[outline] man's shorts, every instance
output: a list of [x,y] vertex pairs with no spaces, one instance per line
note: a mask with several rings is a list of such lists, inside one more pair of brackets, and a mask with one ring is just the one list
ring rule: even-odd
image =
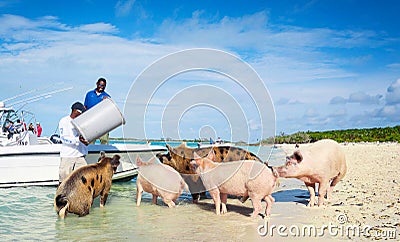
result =
[[87,163],[84,157],[61,157],[61,160],[59,170],[59,181],[60,183],[67,178],[70,173],[80,167],[87,165]]

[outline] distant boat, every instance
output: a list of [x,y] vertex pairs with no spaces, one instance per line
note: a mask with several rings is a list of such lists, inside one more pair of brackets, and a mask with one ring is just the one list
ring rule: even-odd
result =
[[216,146],[219,147],[225,147],[230,146],[228,147],[235,146],[235,144],[231,143],[225,143],[221,142],[223,143],[215,143],[211,144],[207,143],[198,143],[198,148],[214,147]]
[[[40,185],[41,186],[56,186],[59,182],[58,178],[59,174],[60,154],[61,146],[60,141],[57,136],[47,137],[37,137],[33,132],[24,130],[19,133],[16,129],[10,138],[7,128],[8,121],[16,121],[17,119],[26,120],[25,114],[33,117],[33,123],[37,123],[33,114],[28,112],[17,112],[11,108],[6,108],[4,104],[0,102],[0,188]],[[88,164],[96,163],[100,155],[100,151],[105,151],[108,157],[117,154],[121,156],[121,163],[113,177],[113,181],[129,181],[137,175],[138,171],[137,167],[133,161],[138,153],[143,159],[149,159],[157,153],[163,152],[167,151],[166,147],[157,145],[143,144],[129,144],[122,143],[118,144],[102,145],[92,144],[88,146],[88,154],[86,158]]]

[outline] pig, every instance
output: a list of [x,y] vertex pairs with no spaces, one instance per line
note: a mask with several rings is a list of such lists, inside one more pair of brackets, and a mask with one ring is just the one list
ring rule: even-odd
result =
[[284,165],[275,168],[276,169],[280,177],[291,178],[298,178],[304,182],[310,194],[310,200],[308,204],[309,207],[313,207],[316,201],[315,192],[315,188],[317,183],[319,184],[318,189],[318,206],[326,205],[325,196],[330,200],[334,186],[344,177],[347,171],[346,159],[343,151],[340,146],[335,140],[325,139],[316,142],[307,147],[298,149],[289,157]]
[[262,211],[262,200],[264,199],[266,203],[265,215],[269,216],[271,212],[271,208],[274,201],[273,197],[271,195],[276,184],[277,176],[272,170],[263,164],[254,160],[246,160],[234,161],[226,163],[218,163],[212,161],[215,155],[212,150],[205,159],[195,153],[195,158],[191,163],[196,171],[200,176],[206,188],[209,192],[215,204],[215,211],[217,215],[227,213],[227,195],[246,196],[250,196],[253,207],[253,212],[251,217],[255,217]]
[[63,220],[68,213],[73,213],[82,216],[89,214],[90,209],[93,204],[94,199],[100,195],[100,208],[105,206],[112,183],[112,177],[120,163],[120,156],[115,154],[112,158],[106,157],[104,152],[102,152],[98,163],[81,167],[71,173],[58,187],[55,196],[54,203],[54,207],[58,215],[59,215]]
[[[240,160],[255,160],[261,163],[264,163],[261,159],[254,154],[244,149],[227,145],[225,146],[217,146],[197,148],[193,148],[187,147],[185,143],[182,144],[174,148],[167,144],[168,152],[167,154],[157,154],[157,158],[164,164],[168,165],[172,167],[182,175],[189,187],[194,203],[197,203],[200,198],[200,194],[205,194],[199,191],[205,191],[204,186],[190,163],[194,158],[195,151],[199,156],[206,157],[212,149],[214,153],[214,162],[228,162]],[[243,202],[248,198],[243,198],[242,200]],[[268,165],[267,163],[264,164]]]
[[143,162],[141,158],[137,155],[136,164],[139,168],[139,172],[136,183],[137,187],[136,202],[136,206],[140,206],[143,191],[147,192],[152,194],[152,203],[157,205],[157,197],[160,196],[165,204],[167,204],[169,208],[175,207],[175,202],[177,198],[181,195],[185,186],[185,182],[178,172],[171,167],[160,163],[155,163],[156,158],[154,157],[147,162]]
[[164,164],[169,165],[182,174],[196,174],[196,173],[190,163],[193,159],[195,151],[199,156],[206,157],[212,149],[215,155],[215,162],[227,162],[241,160],[256,160],[262,163],[263,162],[259,157],[252,153],[246,150],[239,147],[229,146],[217,146],[198,148],[193,148],[187,147],[185,143],[182,144],[174,148],[167,144],[168,152],[167,154],[157,154],[157,158]]

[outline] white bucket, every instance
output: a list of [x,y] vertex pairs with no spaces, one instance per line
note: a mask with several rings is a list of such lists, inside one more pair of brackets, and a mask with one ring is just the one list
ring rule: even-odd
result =
[[103,100],[99,103],[83,113],[76,118],[71,121],[74,126],[84,138],[90,142],[98,138],[121,125],[125,123],[125,119],[115,103],[109,98]]

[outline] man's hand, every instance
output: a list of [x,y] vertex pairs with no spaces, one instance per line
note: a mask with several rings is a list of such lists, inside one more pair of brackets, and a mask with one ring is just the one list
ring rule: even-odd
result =
[[87,146],[88,145],[91,143],[85,139],[81,134],[79,137],[79,139],[80,141]]

